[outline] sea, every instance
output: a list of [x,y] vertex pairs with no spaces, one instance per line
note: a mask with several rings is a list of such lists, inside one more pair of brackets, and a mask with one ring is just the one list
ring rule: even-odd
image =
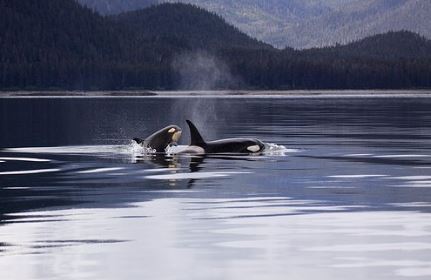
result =
[[[239,94],[190,92],[134,95],[120,94],[12,94],[0,96],[0,279],[10,280],[85,279],[185,279],[322,279],[326,280],[365,279],[431,279],[431,93],[389,92],[346,93],[342,92],[305,92],[291,94],[243,92]],[[179,146],[190,144],[187,119],[193,120],[206,140],[240,137],[256,138],[266,143],[265,151],[258,154],[154,154],[142,149],[131,140],[136,137],[144,138],[161,128],[174,123],[184,130]]]

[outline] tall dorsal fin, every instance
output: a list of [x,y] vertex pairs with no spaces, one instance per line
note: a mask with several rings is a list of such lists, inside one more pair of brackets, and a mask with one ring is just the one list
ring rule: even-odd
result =
[[204,140],[196,127],[190,120],[186,120],[187,123],[189,127],[190,131],[191,140],[191,144],[189,145],[196,146],[202,146],[206,144]]

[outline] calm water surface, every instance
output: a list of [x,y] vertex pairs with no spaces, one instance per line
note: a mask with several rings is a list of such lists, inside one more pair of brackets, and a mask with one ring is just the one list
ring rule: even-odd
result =
[[[372,98],[368,97],[330,98],[241,98],[172,98],[0,98],[0,279],[341,279],[431,279],[431,98]],[[275,147],[262,155],[149,156],[134,147],[129,139],[146,135],[169,124],[177,124],[184,128],[183,145],[189,141],[185,119],[193,120],[207,139],[255,136]]]

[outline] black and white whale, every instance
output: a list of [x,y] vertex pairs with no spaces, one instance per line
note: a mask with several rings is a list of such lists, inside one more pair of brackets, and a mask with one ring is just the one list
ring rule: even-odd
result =
[[257,153],[262,152],[265,148],[265,144],[261,141],[257,139],[249,138],[236,138],[224,139],[206,142],[203,138],[194,124],[189,120],[186,121],[190,129],[191,143],[183,152],[206,153]]
[[138,144],[145,148],[151,149],[158,153],[164,153],[167,147],[176,143],[180,139],[182,132],[181,128],[175,125],[170,125],[154,133],[145,139],[137,138],[132,139]]

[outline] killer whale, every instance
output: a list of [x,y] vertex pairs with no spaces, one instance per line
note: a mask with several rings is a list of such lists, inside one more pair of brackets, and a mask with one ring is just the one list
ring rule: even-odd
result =
[[175,125],[170,125],[152,134],[148,137],[144,139],[138,138],[132,139],[138,144],[145,148],[151,149],[158,153],[164,153],[167,147],[175,143],[180,139],[182,132],[181,128]]
[[251,138],[235,138],[223,139],[212,141],[207,142],[205,141],[196,127],[190,120],[186,120],[189,127],[190,131],[191,142],[189,146],[186,150],[198,153],[257,153],[261,152],[266,148],[263,142],[257,139]]

